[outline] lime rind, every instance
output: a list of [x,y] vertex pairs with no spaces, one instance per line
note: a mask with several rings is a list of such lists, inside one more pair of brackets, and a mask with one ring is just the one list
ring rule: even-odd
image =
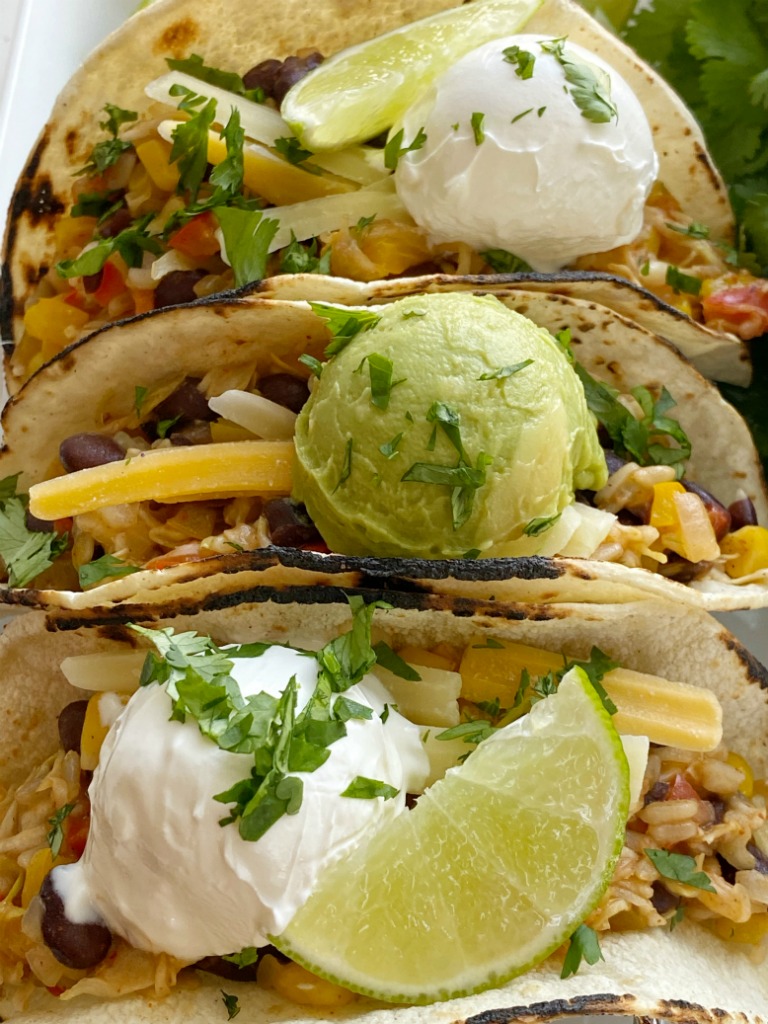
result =
[[342,148],[371,138],[392,126],[412,104],[416,95],[465,54],[491,40],[518,32],[542,4],[544,0],[475,0],[412,23],[342,51],[331,57],[289,90],[281,107],[281,114],[303,144],[314,151]]
[[[629,805],[629,771],[622,743],[603,704],[581,669],[574,669],[564,678],[556,695],[536,705],[529,715],[482,743],[462,767],[452,770],[421,798],[415,809],[405,813],[327,871],[319,887],[281,935],[269,938],[277,948],[313,973],[372,998],[395,1003],[426,1004],[482,992],[525,973],[560,947],[598,904],[610,880],[623,844]],[[561,817],[573,827],[596,831],[596,850],[581,849],[577,893],[569,885],[546,911],[555,917],[547,921],[524,889],[515,891],[511,877],[526,885],[524,863],[514,864],[506,846],[501,865],[496,851],[475,844],[476,835],[488,836],[479,808],[506,799],[489,781],[484,761],[493,766],[507,757],[512,765],[515,745],[562,739],[566,750],[572,738],[588,736],[597,753],[599,778],[584,781],[585,799]],[[546,870],[568,871],[568,849],[560,836],[551,860],[532,871],[533,885],[546,886]],[[566,763],[550,771],[549,814],[562,793],[564,781],[579,771],[577,765]],[[545,792],[527,793],[525,786],[530,774],[524,769],[517,780],[523,797],[515,803],[521,813],[534,814]],[[439,868],[444,843],[472,867],[457,878]],[[502,886],[519,900],[509,919],[501,919]],[[504,829],[499,815],[494,846],[498,848]],[[428,959],[432,973],[427,982],[420,976]],[[399,899],[389,900],[389,887],[394,885]],[[555,817],[552,827],[555,836],[562,820]],[[519,937],[527,928],[531,938],[523,943]],[[467,786],[472,792],[472,807],[465,798]],[[529,754],[516,767],[525,768]],[[538,808],[541,823],[548,815]]]

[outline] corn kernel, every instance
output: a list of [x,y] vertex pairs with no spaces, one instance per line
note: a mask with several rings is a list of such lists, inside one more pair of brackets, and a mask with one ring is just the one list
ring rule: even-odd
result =
[[736,556],[725,561],[725,570],[732,579],[748,575],[757,571],[768,568],[768,529],[755,525],[747,525],[725,536],[720,543],[720,549],[723,554]]

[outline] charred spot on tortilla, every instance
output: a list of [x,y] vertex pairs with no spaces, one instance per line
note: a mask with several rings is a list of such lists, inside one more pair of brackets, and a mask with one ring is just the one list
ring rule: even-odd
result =
[[169,54],[178,59],[188,56],[191,46],[201,38],[201,25],[190,17],[183,17],[166,28],[154,42],[152,46],[153,52],[162,56]]

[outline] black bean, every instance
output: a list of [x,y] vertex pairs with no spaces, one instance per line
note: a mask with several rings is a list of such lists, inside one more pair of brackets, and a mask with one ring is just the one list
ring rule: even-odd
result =
[[131,214],[127,207],[124,206],[119,208],[102,222],[97,229],[97,233],[104,238],[114,237],[132,225],[133,219]]
[[59,450],[60,461],[68,473],[125,459],[125,451],[115,439],[107,435],[85,432],[68,437],[61,444]]
[[683,480],[683,485],[686,491],[693,493],[700,497],[706,509],[714,530],[716,538],[719,542],[731,528],[731,517],[729,511],[708,491],[694,482]]
[[734,531],[748,525],[757,525],[758,523],[756,511],[753,503],[750,498],[744,497],[734,502],[727,507],[731,517],[731,530]]
[[102,270],[90,275],[84,275],[82,278],[83,289],[87,294],[91,294],[97,291],[101,284],[103,274],[103,270]]
[[657,781],[651,789],[646,794],[644,800],[644,805],[647,805],[652,802],[656,801],[660,801],[665,799],[669,790],[669,783],[661,781]]
[[25,524],[28,530],[35,532],[53,532],[54,528],[54,521],[40,519],[34,515],[27,509],[25,513]]
[[614,473],[623,466],[627,464],[626,460],[617,455],[612,449],[605,449],[604,454],[609,474],[613,474]]
[[705,561],[691,562],[674,552],[667,551],[668,562],[659,568],[659,573],[667,578],[684,583],[688,583],[698,578],[711,567],[711,562]]
[[262,89],[267,96],[272,96],[276,77],[282,66],[282,61],[275,59],[267,59],[254,66],[243,75],[243,83],[247,89]]
[[88,703],[87,699],[72,701],[62,710],[58,718],[58,730],[61,745],[66,752],[73,751],[80,752],[82,730]]
[[111,933],[103,923],[76,924],[66,918],[63,901],[56,890],[51,871],[43,881],[40,894],[44,909],[41,927],[43,939],[57,960],[66,966],[78,970],[87,969],[95,966],[102,961],[109,951],[112,939]]
[[258,388],[262,396],[294,412],[299,413],[309,397],[309,386],[307,380],[285,373],[278,373],[261,378],[258,383]]
[[713,796],[709,798],[710,805],[712,805],[715,823],[722,823],[726,807],[725,801],[719,798]]
[[188,446],[211,443],[212,439],[210,425],[207,423],[198,422],[179,430],[174,430],[168,436],[172,445],[177,446]]
[[206,397],[199,387],[200,379],[192,378],[185,378],[178,388],[167,397],[153,410],[159,420],[176,420],[176,426],[180,427],[198,420],[206,421],[215,419],[216,415],[209,407]]
[[661,882],[655,881],[652,885],[653,893],[651,898],[651,902],[655,910],[662,916],[674,909],[678,907],[681,901],[680,897],[672,894]]
[[716,856],[720,866],[722,875],[725,881],[732,885],[735,883],[736,868],[727,861],[724,856],[717,852]]
[[154,297],[154,308],[157,309],[195,301],[198,297],[194,291],[194,287],[207,273],[205,269],[185,270],[172,271],[161,278],[155,290]]
[[292,56],[283,61],[282,66],[276,74],[271,95],[280,105],[291,87],[306,76],[309,72],[320,65],[325,58],[318,50],[301,57]]
[[263,509],[269,528],[271,540],[274,545],[288,547],[296,547],[321,541],[321,537],[316,528],[309,518],[303,505],[299,505],[288,498],[278,498],[267,502]]
[[754,869],[760,873],[768,876],[768,858],[756,844],[752,842],[746,844],[746,850],[754,856],[756,862]]

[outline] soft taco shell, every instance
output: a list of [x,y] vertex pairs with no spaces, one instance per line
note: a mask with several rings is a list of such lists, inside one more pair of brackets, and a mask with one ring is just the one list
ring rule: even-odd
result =
[[[260,366],[277,354],[287,362],[306,351],[320,352],[325,340],[325,328],[306,303],[253,296],[221,298],[157,311],[104,329],[74,345],[35,374],[3,411],[3,426],[10,443],[0,456],[0,478],[21,471],[23,488],[46,478],[63,439],[81,431],[114,431],[134,416],[135,387],[154,387],[239,364]],[[490,559],[469,563],[438,563],[325,558],[287,551],[282,568],[276,568],[274,548],[259,552],[224,555],[159,571],[143,571],[79,594],[45,591],[4,591],[0,598],[13,603],[40,603],[73,610],[90,609],[120,617],[165,598],[158,589],[176,583],[178,599],[197,601],[246,590],[260,579],[284,579],[285,564],[306,566],[310,582],[343,566],[364,574],[434,580],[429,586],[461,594],[468,586],[477,597],[501,600],[617,602],[653,596],[721,610],[768,605],[768,584],[764,578],[741,585],[703,580],[692,588],[641,569],[577,559]],[[753,499],[760,521],[768,521],[768,507],[759,459],[744,420],[671,346],[609,309],[583,300],[460,279],[401,280],[382,287],[325,278],[315,284],[315,297],[363,305],[394,300],[425,285],[431,291],[462,289],[495,294],[501,301],[554,332],[570,328],[575,355],[592,374],[625,392],[637,385],[666,386],[678,403],[674,412],[694,443],[688,475],[727,505],[744,492]],[[330,294],[323,293],[322,281],[334,284]]]
[[[243,72],[265,58],[283,58],[307,46],[328,54],[414,20],[453,6],[453,0],[321,0],[307,20],[292,4],[243,5],[236,0],[165,0],[135,15],[92,54],[61,93],[27,163],[11,202],[3,258],[3,298],[0,307],[0,334],[16,343],[22,335],[24,307],[55,257],[55,225],[70,207],[72,171],[84,165],[94,144],[101,138],[104,100],[117,101],[124,108],[141,112],[149,102],[143,91],[146,84],[166,71],[165,58],[201,53],[209,64]],[[620,72],[641,99],[651,125],[660,162],[660,178],[693,219],[707,224],[715,237],[730,237],[733,225],[726,189],[706,150],[701,132],[692,115],[661,77],[571,0],[547,0],[526,26],[526,31],[566,35],[600,54]],[[744,384],[743,346],[733,338],[713,369],[725,379]],[[683,332],[693,349],[713,347],[714,340],[689,320]],[[674,313],[660,321],[675,326]]]
[[[670,935],[666,929],[610,934],[602,942],[605,961],[562,981],[559,962],[552,960],[499,989],[425,1008],[392,1008],[363,999],[331,1014],[318,1010],[307,1011],[253,985],[225,982],[227,991],[238,995],[243,1022],[303,1022],[330,1018],[364,1024],[423,1024],[529,1022],[576,1015],[624,1013],[688,1024],[764,1024],[768,1018],[768,975],[745,956],[695,925],[683,923]],[[395,598],[395,610],[376,613],[376,633],[393,644],[450,642],[462,645],[488,634],[586,657],[593,643],[628,667],[693,681],[714,691],[723,703],[725,742],[749,759],[757,774],[768,770],[768,679],[765,672],[721,626],[704,614],[681,607],[642,605],[589,608],[562,605],[555,610],[522,605],[492,617],[462,605],[455,611],[430,609],[428,600],[417,607],[401,608]],[[48,632],[43,612],[35,612],[13,621],[0,641],[0,663],[6,684],[0,693],[0,784],[11,785],[56,747],[56,711],[81,694],[68,685],[57,667],[65,656],[120,649],[136,643],[135,634],[119,630],[83,629],[65,634]],[[210,634],[221,643],[271,639],[311,645],[324,643],[348,624],[348,606],[339,593],[333,603],[315,604],[310,600],[239,605],[225,610],[158,619],[158,624]],[[42,994],[39,1005],[15,1019],[21,1024],[51,1021],[106,1022],[222,1021],[221,979],[199,973],[163,1001],[131,997],[115,1002],[91,999],[62,1002]]]

